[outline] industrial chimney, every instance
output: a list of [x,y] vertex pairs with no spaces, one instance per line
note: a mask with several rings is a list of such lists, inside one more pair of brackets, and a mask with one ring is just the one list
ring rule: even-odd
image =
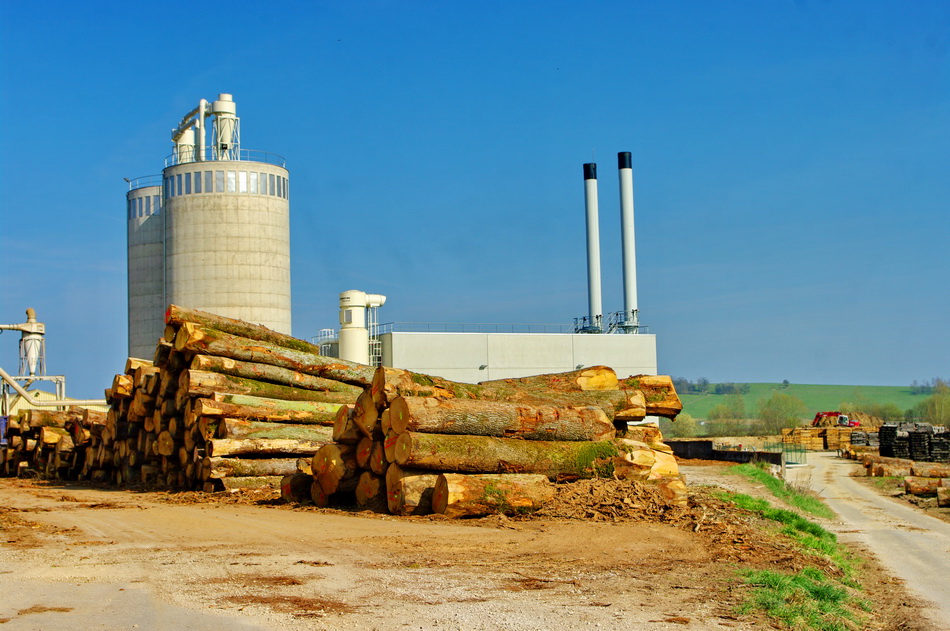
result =
[[637,333],[639,326],[637,295],[633,192],[633,184],[631,152],[619,152],[618,157],[621,216],[624,295],[624,311],[622,328],[628,333]]
[[590,321],[587,332],[598,333],[602,331],[602,307],[601,284],[599,229],[597,180],[596,163],[584,163],[583,168],[584,173],[587,238],[589,302],[589,313]]

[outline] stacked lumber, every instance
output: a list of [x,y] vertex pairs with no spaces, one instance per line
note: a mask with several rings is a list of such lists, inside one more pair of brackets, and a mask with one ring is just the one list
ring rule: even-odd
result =
[[64,411],[31,409],[22,411],[16,416],[9,419],[5,434],[7,447],[0,449],[0,474],[7,476],[28,476],[32,475],[46,477],[73,478],[83,465],[84,452],[75,449],[76,439],[73,429],[80,425],[105,424],[106,413],[72,406]]
[[784,428],[782,431],[782,443],[798,445],[807,450],[814,451],[821,451],[826,449],[826,443],[825,441],[827,428],[807,427],[798,427],[794,428]]
[[[343,497],[352,498],[359,506],[400,515],[417,515],[437,512],[453,517],[536,510],[555,493],[553,482],[600,476],[619,476],[660,481],[676,499],[685,499],[685,486],[679,478],[676,462],[655,425],[629,427],[629,422],[642,420],[648,414],[675,416],[682,407],[668,377],[646,376],[620,383],[612,369],[602,366],[567,373],[464,385],[439,378],[386,367],[376,369],[371,384],[357,397],[353,410],[341,410],[335,419],[332,444],[324,445],[311,461],[311,502],[324,507]],[[300,497],[305,483],[303,476],[289,476],[284,482],[285,498]]]

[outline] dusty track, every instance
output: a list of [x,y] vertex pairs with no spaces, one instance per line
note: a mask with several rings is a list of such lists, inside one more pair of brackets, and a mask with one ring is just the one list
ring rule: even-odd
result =
[[950,524],[926,515],[904,503],[882,495],[856,481],[850,474],[860,468],[855,462],[837,458],[831,453],[810,453],[808,459],[813,470],[811,486],[841,518],[841,525],[837,528],[842,536],[861,543],[875,554],[886,567],[905,582],[909,590],[927,601],[929,606],[921,612],[940,628],[948,628],[950,619],[950,584],[946,581],[950,574]]

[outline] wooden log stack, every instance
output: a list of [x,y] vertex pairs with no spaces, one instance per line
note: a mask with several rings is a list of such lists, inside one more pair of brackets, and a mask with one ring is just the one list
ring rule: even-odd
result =
[[77,407],[71,407],[64,411],[34,409],[22,411],[9,419],[5,434],[7,446],[0,450],[0,474],[7,476],[32,476],[58,478],[72,478],[83,465],[84,452],[74,447],[84,439],[83,433],[76,433],[74,429],[81,426],[104,425],[106,413]]
[[353,502],[364,508],[407,516],[437,511],[453,517],[534,510],[554,495],[553,483],[600,476],[656,481],[674,501],[685,502],[685,490],[673,457],[655,425],[630,425],[652,415],[674,418],[683,408],[668,376],[638,376],[619,381],[611,368],[600,366],[559,374],[467,384],[392,368],[375,368],[320,355],[316,346],[257,325],[172,305],[166,314],[166,329],[151,360],[131,358],[106,392],[108,414],[76,413],[50,424],[42,436],[24,433],[15,457],[8,459],[15,469],[62,444],[54,475],[124,484],[139,483],[174,489],[227,490],[279,485],[283,498],[325,506]]

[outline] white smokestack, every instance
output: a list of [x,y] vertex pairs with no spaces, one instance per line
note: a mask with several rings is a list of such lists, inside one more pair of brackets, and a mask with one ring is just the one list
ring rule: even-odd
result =
[[630,152],[619,152],[618,159],[622,231],[622,244],[624,295],[624,324],[635,332],[638,325],[638,313],[635,244],[633,189],[632,162]]
[[600,260],[598,201],[596,163],[586,163],[582,166],[584,171],[588,261],[589,308],[590,320],[590,327],[599,331],[602,327],[602,306]]

